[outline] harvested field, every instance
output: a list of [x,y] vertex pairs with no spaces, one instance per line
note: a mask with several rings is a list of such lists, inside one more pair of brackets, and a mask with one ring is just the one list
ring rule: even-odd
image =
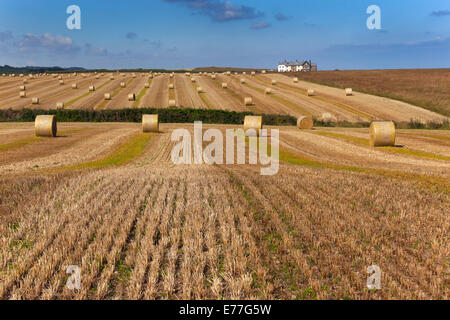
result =
[[314,89],[316,95],[312,98],[320,99],[336,105],[338,108],[346,110],[353,113],[360,113],[360,116],[376,120],[410,121],[412,119],[424,122],[427,121],[438,121],[449,120],[444,116],[422,108],[403,102],[382,97],[375,96],[358,92],[354,90],[352,96],[346,97],[343,89],[335,88],[303,81],[297,83],[293,83],[292,78],[285,75],[277,74],[272,74],[268,75],[262,75],[258,78],[263,79],[267,82],[271,79],[275,79],[286,88],[304,91],[310,88]]
[[[0,188],[2,195],[0,206],[0,298],[5,299],[388,299],[450,299],[450,291],[448,287],[450,159],[450,132],[442,130],[397,130],[397,141],[405,152],[382,148],[373,149],[367,146],[368,129],[343,129],[319,128],[301,131],[293,127],[280,128],[280,171],[274,176],[261,176],[258,165],[174,165],[170,158],[174,142],[170,141],[172,130],[185,127],[193,134],[193,125],[160,124],[160,133],[141,134],[141,124],[107,123],[58,123],[58,138],[34,138],[33,123],[0,123]],[[372,291],[366,289],[367,267],[374,264],[382,269],[382,290]],[[68,265],[78,265],[81,269],[82,289],[73,291],[65,288]],[[153,79],[151,90],[162,82],[167,89],[168,79],[159,76]],[[239,126],[204,125],[204,128],[235,129]],[[237,92],[249,92],[230,81]],[[202,85],[208,93],[207,78],[201,78]],[[196,93],[189,81],[186,87]]]
[[368,70],[342,71],[322,71],[310,73],[303,73],[292,75],[304,80],[341,88],[352,87],[358,91],[407,102],[450,117],[450,69],[405,69],[403,70]]
[[160,76],[152,78],[152,84],[150,92],[142,101],[142,105],[145,106],[159,108],[167,108],[168,104],[168,77],[164,75]]
[[[233,111],[249,111],[257,113],[287,114],[292,116],[309,115],[319,119],[325,113],[330,113],[335,121],[366,122],[373,120],[393,120],[398,122],[414,120],[423,122],[448,120],[448,118],[425,109],[402,102],[358,92],[356,85],[354,95],[346,97],[342,89],[301,81],[294,83],[290,77],[280,74],[268,74],[229,76],[218,74],[214,80],[207,74],[194,76],[196,80],[195,87],[188,76],[176,73],[172,80],[175,88],[168,92],[169,74],[160,74],[152,79],[151,88],[145,88],[145,84],[148,80],[148,75],[140,75],[134,78],[131,73],[124,73],[124,76],[116,76],[112,81],[110,75],[97,76],[93,74],[83,75],[64,75],[65,84],[61,86],[58,79],[51,76],[46,76],[29,79],[26,85],[26,98],[19,98],[19,87],[23,84],[23,80],[18,78],[1,79],[0,92],[0,109],[19,109],[32,107],[31,101],[34,96],[40,98],[39,109],[55,109],[57,102],[63,102],[66,109],[115,109],[145,107],[167,108],[170,93],[178,107],[228,110]],[[243,106],[244,97],[253,97],[254,104],[250,106]],[[138,101],[130,102],[127,98],[129,93],[135,93]],[[112,94],[111,101],[104,102],[103,95],[108,92]],[[314,96],[307,96],[307,89],[314,89]],[[96,91],[91,92],[87,91],[90,85],[95,85]],[[267,87],[272,87],[272,94],[263,93]],[[78,84],[78,89],[71,89],[72,82]],[[201,94],[196,91],[198,85],[204,89]],[[229,84],[227,89],[221,88],[222,82]],[[120,82],[126,82],[126,88],[120,88]],[[278,85],[271,85],[272,80],[276,80]],[[246,80],[241,84],[241,78]]]
[[227,94],[223,89],[218,87],[217,78],[214,80],[208,76],[203,76],[198,79],[199,85],[204,88],[204,94],[206,98],[216,109],[234,111],[239,111],[242,109],[240,101]]
[[[176,88],[175,90],[179,93],[177,98],[180,99],[176,102],[181,106],[186,106],[190,108],[199,109],[207,109],[208,107],[202,100],[200,96],[197,92],[193,84],[189,78],[183,75],[177,74],[175,77],[175,82]],[[200,76],[196,76],[197,82]]]
[[[289,113],[295,116],[306,115],[311,115],[317,118],[325,112],[329,112],[333,114],[337,120],[358,121],[368,120],[366,119],[362,119],[360,115],[337,108],[332,104],[305,96],[302,92],[298,91],[289,90],[282,86],[278,85],[272,91],[272,100],[280,102],[288,106],[293,110]],[[260,76],[254,77],[247,77],[247,85],[260,91],[265,89],[270,82]]]

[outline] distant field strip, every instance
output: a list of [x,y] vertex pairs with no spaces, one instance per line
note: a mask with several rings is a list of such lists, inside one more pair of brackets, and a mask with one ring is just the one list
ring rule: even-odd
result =
[[[168,87],[168,98],[170,100],[176,100],[175,90],[177,89],[174,84],[174,79],[173,78],[169,78],[168,82],[168,86],[171,84],[174,85],[174,89],[171,89]],[[177,102],[178,104],[178,101]]]
[[[312,116],[312,114],[298,105],[280,96],[273,92],[271,94],[267,94],[265,95],[293,109],[302,113],[303,115]],[[245,82],[244,86],[245,86],[252,89],[257,91],[263,94],[265,94],[265,90],[253,86]]]
[[[139,106],[140,100],[144,97],[146,93],[150,88],[146,88],[144,85],[144,87],[140,92],[136,98],[136,101],[133,103],[132,108],[138,108]],[[148,82],[151,86],[151,79],[149,79]]]
[[[110,100],[104,100],[96,106],[95,105],[94,110],[101,110],[105,108],[106,104],[110,102]],[[111,99],[121,92],[124,88],[123,88],[119,86],[118,88],[113,91],[111,95]],[[127,83],[126,82],[126,86],[129,86],[133,80],[134,79],[129,79]]]
[[[218,84],[219,88],[221,88],[221,90],[225,90],[226,92],[230,94],[238,100],[240,104],[242,104],[244,100],[244,96],[237,93],[230,88],[230,84],[227,82],[229,87],[222,89],[220,80],[217,80],[217,79],[213,81],[217,84]],[[247,108],[253,112],[258,113],[264,113],[261,109],[254,105],[250,105],[252,106],[246,106]],[[232,79],[232,76],[230,76],[230,79]]]
[[[373,120],[373,116],[367,113],[354,109],[354,108],[344,104],[333,101],[317,95],[311,96],[308,97],[307,93],[299,89],[296,89],[282,83],[277,82],[277,86],[289,91],[296,93],[301,94],[309,98],[311,98],[319,100],[335,106],[354,115],[356,115],[362,118],[370,121]],[[258,76],[254,78],[260,82],[266,84],[271,84],[271,82],[262,78]]]
[[199,93],[198,94],[203,102],[204,102],[208,109],[212,109],[212,110],[216,109],[215,107],[209,100],[206,96],[204,92],[197,92],[197,86],[197,84],[192,82],[191,83],[193,88],[195,92]]
[[[83,98],[86,97],[91,94],[95,92],[96,91],[89,91],[78,97],[73,99],[66,104],[65,103],[65,107],[67,107],[73,104]],[[111,80],[109,80],[107,81],[95,89],[98,90],[102,88],[109,83],[110,83]]]

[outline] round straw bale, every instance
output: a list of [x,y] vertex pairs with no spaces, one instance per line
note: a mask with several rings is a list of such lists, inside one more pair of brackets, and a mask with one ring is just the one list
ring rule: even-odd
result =
[[28,83],[28,80],[27,79],[23,79],[23,83],[26,84]]
[[370,146],[374,147],[381,146],[395,146],[396,133],[395,124],[391,121],[372,121],[369,131],[370,141]]
[[125,82],[121,82],[120,85],[121,88],[125,88],[126,87],[126,83]]
[[203,88],[199,86],[199,87],[196,88],[196,89],[198,93],[202,93],[203,92]]
[[169,89],[174,89],[174,84],[170,83],[169,85]]
[[254,76],[256,75],[256,72],[252,71],[254,72],[251,72],[251,75]]
[[231,72],[229,71],[226,72],[227,75],[231,75]]
[[212,75],[211,77],[214,81],[216,79],[216,75]]
[[312,129],[314,124],[313,121],[312,117],[306,116],[302,116],[298,118],[297,123],[297,127],[300,129],[305,129],[309,130]]
[[331,122],[332,118],[332,117],[331,113],[326,112],[322,114],[321,119],[324,122]]
[[62,76],[58,76],[58,80],[62,80]]
[[270,88],[265,88],[265,94],[271,94],[272,93],[272,89]]
[[35,132],[36,136],[47,137],[55,137],[57,133],[57,124],[55,115],[37,115],[35,121]]
[[196,81],[196,79],[192,77],[191,80],[191,82],[195,83]]
[[39,98],[37,97],[33,97],[32,100],[32,104],[39,104]]
[[314,96],[314,89],[308,89],[307,91],[307,95],[310,96]]
[[250,105],[254,104],[253,103],[253,101],[252,97],[245,97],[244,100],[244,104],[245,106]]
[[159,132],[159,121],[158,114],[144,114],[142,118],[142,124],[143,132]]
[[19,86],[21,87],[19,88],[21,91],[25,91],[26,90],[26,86],[25,85],[21,85],[23,86]]
[[174,74],[170,74],[170,78],[173,78],[174,76]]
[[56,104],[56,108],[59,109],[63,109],[64,107],[64,102],[57,102]]
[[222,88],[226,88],[225,89],[228,87],[227,83],[222,83]]
[[116,77],[112,76],[111,75],[110,80],[114,80],[115,78]]
[[26,91],[20,91],[20,98],[25,98],[26,96]]
[[254,129],[255,130],[257,135],[259,135],[261,130],[262,130],[263,125],[262,120],[262,116],[245,116],[244,121],[244,131],[247,136],[247,130],[252,129]]
[[262,70],[262,72],[261,70],[262,74],[266,74],[266,70]]
[[89,87],[89,91],[95,91],[95,86],[93,85]]
[[277,83],[277,81],[276,80],[272,80],[272,85],[276,85]]
[[97,75],[95,78],[96,79],[100,79],[100,76]]
[[298,83],[298,78],[296,77],[294,77],[293,80],[294,83]]
[[109,93],[105,93],[104,96],[104,100],[111,100],[111,94]]
[[64,85],[64,80],[60,80],[59,83],[59,85]]
[[85,78],[88,76],[85,74],[83,74],[82,77]]
[[247,81],[243,78],[240,79],[241,84],[245,84],[246,82]]
[[353,95],[352,88],[346,88],[345,91],[346,96],[352,96]]
[[72,85],[72,89],[77,89],[77,83],[73,83]]
[[169,107],[176,107],[176,101],[171,99],[170,101],[169,99],[168,105],[169,103]]
[[134,93],[132,93],[128,95],[128,101],[135,101],[136,99],[136,97]]
[[146,82],[148,83],[145,83],[145,88],[150,88],[150,83]]

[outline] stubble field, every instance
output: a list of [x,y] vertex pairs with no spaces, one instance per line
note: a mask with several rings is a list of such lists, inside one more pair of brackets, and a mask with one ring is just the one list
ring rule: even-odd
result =
[[[261,176],[258,165],[173,165],[170,156],[174,143],[169,138],[175,128],[187,128],[192,134],[193,124],[162,124],[160,133],[142,134],[138,124],[110,123],[61,123],[59,138],[34,138],[33,123],[0,123],[0,191],[0,298],[5,299],[437,299],[448,299],[449,227],[450,132],[419,130],[398,130],[398,143],[405,147],[372,149],[367,144],[368,129],[340,129],[318,128],[304,132],[292,127],[280,128],[280,170],[275,176]],[[377,264],[382,270],[381,290],[369,291],[366,286],[366,268]],[[73,291],[65,288],[68,265],[78,265],[81,269],[82,289]],[[204,125],[223,130],[237,126]]]

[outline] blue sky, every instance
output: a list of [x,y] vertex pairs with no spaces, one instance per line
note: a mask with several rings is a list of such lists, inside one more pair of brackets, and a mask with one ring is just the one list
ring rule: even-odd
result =
[[[450,67],[450,1],[444,0],[243,0],[132,0],[125,1],[82,0],[0,0],[0,65],[79,66],[89,68],[186,68],[205,66],[218,66],[275,68],[278,61],[286,59],[310,59],[318,63],[319,69],[431,68]],[[369,5],[378,5],[381,9],[382,30],[369,30],[366,26],[367,15],[366,10]],[[81,30],[69,30],[66,26],[67,15],[66,8],[70,5],[78,5],[81,9]]]

